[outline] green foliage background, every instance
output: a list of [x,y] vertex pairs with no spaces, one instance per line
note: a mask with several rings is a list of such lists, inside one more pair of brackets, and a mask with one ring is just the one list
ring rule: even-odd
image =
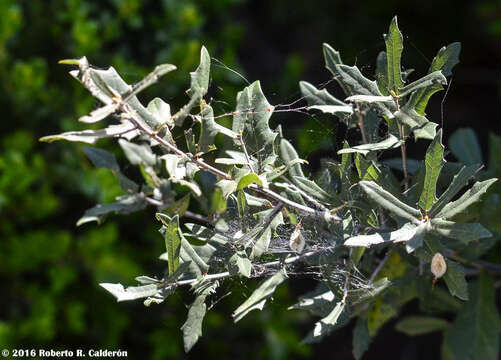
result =
[[[330,42],[347,54],[346,62],[364,64],[372,61],[385,42],[373,43],[374,35],[386,28],[389,18],[397,13],[409,38],[405,39],[415,50],[405,59],[426,69],[428,65],[422,54],[431,57],[444,42],[463,41],[464,51],[445,109],[446,134],[461,126],[475,126],[486,153],[488,131],[500,132],[496,123],[499,79],[490,75],[493,70],[499,71],[500,47],[499,4],[488,0],[464,6],[448,0],[438,5],[403,6],[397,1],[355,3],[346,1],[320,2],[315,5],[301,1],[187,0],[140,1],[136,0],[81,1],[77,0],[0,0],[0,108],[2,112],[0,147],[0,267],[3,291],[0,301],[0,348],[96,348],[128,350],[131,358],[184,358],[179,330],[184,320],[188,301],[183,295],[174,295],[166,304],[148,309],[139,302],[117,305],[105,291],[96,285],[100,282],[130,282],[137,274],[162,272],[162,265],[154,260],[164,249],[151,213],[110,219],[105,225],[75,228],[75,222],[85,210],[97,202],[109,202],[121,191],[114,178],[108,171],[92,167],[79,147],[60,142],[49,146],[37,143],[40,136],[77,129],[76,116],[85,114],[97,106],[84,89],[67,75],[67,69],[56,64],[59,59],[86,56],[95,64],[113,65],[130,83],[140,79],[157,63],[174,63],[180,69],[143,95],[149,98],[159,95],[181,105],[185,99],[186,75],[197,66],[202,43],[221,62],[245,75],[250,80],[261,79],[271,103],[287,103],[298,99],[298,80],[305,79],[321,82],[328,78],[320,56],[321,42]],[[237,326],[231,324],[229,313],[241,300],[236,294],[251,291],[239,282],[228,286],[234,294],[221,300],[205,321],[205,336],[189,356],[280,359],[313,356],[323,352],[351,358],[351,342],[344,331],[314,349],[298,344],[311,320],[298,313],[284,313],[293,289],[280,288],[270,309],[250,316]],[[332,140],[340,140],[345,134],[330,121],[284,114],[279,120],[294,125],[288,127],[289,135],[294,136],[300,152],[314,163],[323,155],[333,150]],[[243,80],[230,71],[217,66],[212,79],[218,100],[226,101],[214,105],[219,112],[231,109],[237,91],[244,86]],[[369,353],[378,352],[378,346],[394,346],[384,335],[408,340],[387,327]],[[435,99],[429,112],[431,119],[440,122],[440,99]],[[395,357],[418,343],[409,347],[395,346]],[[497,171],[495,152],[488,168]],[[298,287],[308,287],[300,279]],[[497,223],[493,217],[491,228]]]

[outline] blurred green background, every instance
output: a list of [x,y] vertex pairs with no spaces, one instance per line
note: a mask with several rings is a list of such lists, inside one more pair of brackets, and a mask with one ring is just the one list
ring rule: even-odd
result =
[[[324,354],[340,359],[351,358],[351,328],[338,332],[319,345],[312,347],[298,344],[313,322],[307,315],[285,310],[308,285],[308,279],[299,279],[287,288],[283,286],[265,311],[254,313],[236,326],[232,324],[230,312],[250,293],[253,283],[226,282],[224,297],[205,318],[203,338],[188,356],[183,353],[180,327],[184,321],[190,299],[189,293],[176,294],[162,305],[145,308],[141,302],[119,304],[97,284],[101,282],[134,283],[134,276],[161,274],[164,265],[156,257],[164,250],[151,209],[141,214],[110,218],[102,225],[74,226],[83,211],[98,202],[111,202],[121,191],[111,172],[92,167],[77,143],[38,144],[38,137],[81,128],[76,119],[98,106],[85,89],[67,74],[68,68],[57,64],[60,59],[87,56],[92,64],[102,67],[113,65],[128,82],[138,81],[158,63],[172,63],[180,68],[140,96],[144,99],[161,96],[175,108],[185,102],[190,72],[196,68],[202,43],[213,56],[251,81],[259,79],[271,104],[287,104],[299,99],[298,80],[304,80],[319,85],[331,79],[323,65],[321,43],[328,42],[340,51],[345,63],[358,65],[365,74],[373,74],[376,55],[385,46],[381,36],[396,13],[405,41],[404,65],[423,75],[439,48],[454,41],[463,42],[463,52],[441,114],[442,94],[433,99],[427,114],[439,124],[443,118],[446,135],[458,127],[472,126],[484,141],[489,131],[501,134],[499,117],[501,40],[501,2],[493,0],[463,2],[341,1],[162,0],[158,1],[124,0],[83,1],[79,0],[0,0],[0,150],[0,273],[3,295],[0,299],[0,348],[73,349],[127,349],[130,358],[166,359],[189,358],[273,359],[314,358]],[[272,125],[287,124],[285,135],[293,139],[301,154],[315,165],[322,156],[332,155],[337,143],[347,132],[330,119],[288,113],[277,114]],[[365,359],[376,359],[383,350],[386,359],[399,359],[426,344],[431,358],[438,355],[440,341],[429,336],[410,340],[387,326],[375,341]],[[243,80],[213,60],[212,93],[216,113],[231,111],[237,91],[246,85]],[[111,142],[98,144],[113,149]],[[480,143],[487,152],[487,140]]]

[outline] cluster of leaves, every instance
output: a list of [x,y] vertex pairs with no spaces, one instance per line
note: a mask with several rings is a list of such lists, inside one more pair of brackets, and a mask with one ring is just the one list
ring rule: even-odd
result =
[[[337,50],[324,43],[325,65],[348,96],[344,102],[306,82],[299,83],[309,110],[332,114],[352,128],[360,128],[362,144],[346,144],[338,152],[339,160],[327,160],[314,181],[303,172],[303,163],[291,143],[283,137],[281,128],[270,129],[269,121],[275,109],[267,100],[257,80],[238,93],[234,112],[215,117],[212,107],[203,99],[209,88],[211,58],[204,47],[201,51],[200,65],[191,75],[189,101],[174,113],[168,103],[157,97],[143,107],[136,95],[176,67],[169,64],[159,65],[141,81],[133,85],[127,84],[112,67],[102,70],[92,67],[85,58],[62,61],[79,67],[70,72],[103,106],[80,118],[80,122],[94,124],[111,117],[115,121],[103,129],[66,132],[41,139],[49,142],[62,139],[93,144],[102,138],[116,138],[129,162],[138,167],[142,176],[141,184],[131,180],[121,169],[113,154],[95,147],[86,147],[85,152],[95,166],[112,170],[124,193],[112,203],[98,205],[86,211],[78,224],[94,221],[101,222],[109,213],[128,214],[154,205],[167,251],[159,257],[169,265],[162,277],[138,276],[139,286],[106,283],[100,284],[120,301],[144,298],[144,305],[161,303],[180,286],[190,286],[195,297],[182,330],[186,352],[190,350],[202,334],[202,322],[207,310],[206,300],[217,291],[223,280],[230,277],[265,277],[255,291],[232,313],[236,323],[253,310],[262,308],[278,286],[287,280],[291,272],[315,272],[319,287],[290,308],[307,310],[320,318],[306,337],[305,342],[316,342],[356,317],[353,342],[355,358],[360,358],[379,329],[412,299],[419,298],[424,309],[437,314],[454,311],[459,313],[453,326],[438,317],[412,317],[399,322],[398,328],[409,333],[421,333],[441,329],[445,331],[443,350],[445,356],[456,359],[474,353],[481,358],[495,358],[499,348],[500,321],[494,302],[492,279],[487,271],[500,271],[497,265],[477,260],[495,245],[493,234],[477,221],[482,212],[475,209],[482,196],[496,180],[481,168],[481,157],[472,155],[473,148],[463,138],[471,139],[466,130],[451,136],[451,149],[460,162],[446,162],[441,130],[426,118],[425,110],[430,97],[442,89],[458,60],[460,45],[456,42],[439,50],[426,76],[406,84],[412,70],[402,71],[401,60],[403,41],[395,17],[385,38],[386,50],[378,55],[375,81],[366,78],[356,66],[344,65]],[[407,140],[431,140],[423,161],[408,159],[406,152]],[[484,330],[470,335],[476,345],[464,351],[461,336],[481,326]],[[463,264],[479,278],[469,292]],[[391,152],[400,148],[400,157],[379,161],[380,152]],[[214,120],[227,116],[233,118],[231,130]],[[486,178],[464,191],[474,177]],[[224,152],[217,150],[215,143],[226,143]],[[464,305],[455,298],[471,301]],[[442,289],[442,279],[449,292]]]

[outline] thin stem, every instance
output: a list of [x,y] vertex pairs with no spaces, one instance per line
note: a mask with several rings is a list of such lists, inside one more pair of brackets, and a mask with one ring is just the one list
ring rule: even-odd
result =
[[329,210],[317,210],[301,204],[299,204],[277,194],[271,190],[262,187],[256,184],[250,184],[249,187],[250,189],[258,192],[264,195],[266,195],[274,199],[283,203],[288,206],[298,210],[303,213],[318,217],[324,218],[328,221],[343,221],[338,215],[331,214]]
[[362,140],[364,144],[367,144],[368,142],[366,135],[364,126],[363,122],[363,118],[362,114],[360,110],[359,104],[357,102],[356,106],[356,110],[355,110],[358,120],[358,125],[360,129],[362,137]]
[[453,260],[457,261],[465,265],[471,266],[481,270],[484,270],[494,272],[501,273],[501,265],[496,264],[492,263],[482,260],[470,260],[463,258],[452,251],[451,250],[447,250],[444,255],[449,258]]
[[389,259],[393,250],[394,249],[390,249],[386,254],[382,261],[380,262],[374,271],[371,275],[369,280],[368,285],[371,285],[386,263]]
[[[160,136],[146,125],[127,104],[122,102],[120,106],[121,110],[127,115],[128,119],[134,123],[137,127],[140,130],[155,140],[168,149],[182,157],[186,157],[190,161],[196,164],[200,167],[218,176],[228,180],[232,180],[230,175],[206,163],[201,159],[197,158],[190,153],[186,153],[171,144]],[[298,203],[283,197],[269,189],[263,188],[255,184],[250,184],[249,188],[266,195],[292,208],[304,213],[323,218],[328,221],[342,221],[339,217],[330,213],[328,210],[324,211],[320,211]]]
[[249,156],[244,142],[243,141],[241,132],[240,134],[239,132],[238,137],[240,143],[246,159],[247,164],[249,168],[252,173],[256,173],[255,172],[252,166],[251,161]]

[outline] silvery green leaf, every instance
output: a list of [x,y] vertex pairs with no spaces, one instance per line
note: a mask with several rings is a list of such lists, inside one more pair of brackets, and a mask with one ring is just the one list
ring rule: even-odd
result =
[[399,96],[402,97],[407,95],[420,89],[434,86],[439,85],[447,85],[447,80],[440,70],[431,73],[407,85],[400,90]]
[[268,298],[272,296],[277,286],[287,279],[287,274],[285,268],[283,268],[272,276],[261,282],[259,286],[254,291],[249,298],[236,309],[233,314],[234,322],[238,322],[251,311],[257,309],[262,310]]
[[[177,69],[176,65],[168,64],[161,64],[156,66],[154,70],[147,75],[139,82],[133,85],[131,93],[137,94],[158,81],[160,78],[168,73]],[[129,94],[125,96],[130,96]]]
[[387,233],[376,233],[369,235],[360,235],[349,238],[344,243],[345,246],[351,246],[368,247],[379,244],[384,243],[391,243],[406,242],[410,240],[415,237],[419,226],[422,226],[423,224],[416,226],[415,224],[407,223],[402,227],[395,231]]
[[250,278],[252,265],[250,260],[246,257],[244,252],[237,252],[230,258],[228,263],[228,267],[230,274],[239,274],[245,277]]
[[410,127],[410,128],[413,133],[416,140],[421,138],[431,140],[435,138],[437,124],[429,121],[426,117],[417,113],[414,109],[408,108],[404,106],[401,110],[394,113],[395,118],[400,121],[404,124]]
[[161,282],[162,281],[148,276],[139,276],[134,279],[143,285],[153,284],[157,284]]
[[271,216],[274,209],[271,209],[263,211],[254,214],[254,217],[258,218],[260,223],[263,223],[264,227],[256,234],[256,236],[251,238],[254,243],[250,257],[252,259],[259,257],[267,251],[272,237],[272,233],[276,230],[277,226],[284,223],[283,220],[283,216],[281,212],[276,213],[272,219],[268,219],[269,216]]
[[40,138],[40,141],[45,142],[51,142],[61,140],[76,142],[82,142],[92,144],[101,139],[121,136],[122,137],[126,137],[130,140],[139,134],[133,123],[125,122],[117,125],[111,125],[106,128],[97,130],[70,131],[56,135],[47,136]]
[[237,136],[233,131],[219,124],[214,120],[214,116],[212,107],[208,105],[205,105],[201,113],[201,129],[199,143],[200,150],[205,153],[215,148],[214,141],[215,136],[219,133],[223,134],[236,140]]
[[299,84],[302,95],[310,106],[317,105],[333,105],[348,106],[340,100],[337,99],[333,96],[325,89],[320,90],[311,84],[305,81],[300,81]]
[[380,102],[387,103],[393,103],[394,99],[390,96],[384,96],[364,95],[353,95],[351,96],[346,98],[345,101],[350,102],[372,103]]
[[429,212],[429,216],[432,216],[436,213],[441,211],[463,187],[467,185],[470,180],[480,168],[480,165],[476,164],[468,166],[463,166],[460,171],[460,172],[455,175],[450,184],[447,188],[433,205]]
[[[355,66],[351,67],[346,65],[337,65],[337,71],[340,76],[340,80],[351,90],[349,95],[362,95],[375,96],[379,97],[382,96],[375,81],[372,81],[363,76],[359,69]],[[396,106],[390,102],[386,103],[378,102],[373,103],[373,107],[379,110],[384,117],[393,118],[393,112],[396,111]]]
[[135,286],[124,288],[123,284],[103,283],[98,284],[105,289],[117,298],[117,302],[123,301],[134,300],[151,296],[155,295],[158,291],[158,288],[156,284],[152,284],[141,286]]
[[312,343],[320,341],[321,339],[330,334],[333,330],[346,321],[342,316],[346,306],[344,302],[341,301],[336,303],[336,304],[329,314],[314,324],[314,328],[310,334],[301,342],[305,343]]
[[137,120],[143,122],[148,126],[154,128],[160,125],[155,117],[140,103],[135,94],[154,82],[159,78],[155,77],[146,79],[132,87],[123,80],[113,67],[103,70],[90,67],[86,58],[79,59],[79,69],[69,73],[82,83],[91,93],[95,97],[106,105],[110,105],[120,98],[126,99],[128,104],[137,115]]
[[[451,70],[459,61],[459,55],[461,48],[461,44],[457,42],[440,49],[437,55],[433,60],[428,72],[431,73],[440,70],[446,78],[452,74]],[[443,86],[439,84],[436,84],[429,87],[420,89],[412,94],[406,106],[410,108],[415,108],[416,112],[421,115],[425,115],[425,109],[430,97],[437,91],[443,90]]]
[[185,322],[181,328],[183,335],[184,349],[188,353],[202,335],[202,324],[207,308],[205,301],[206,297],[215,291],[215,290],[218,285],[217,281],[216,283],[213,283],[199,294],[191,305],[189,309],[187,318]]
[[202,194],[202,192],[198,184],[193,181],[190,181],[177,178],[171,178],[170,180],[174,183],[176,183],[182,186],[188,187],[193,193],[195,196],[200,197]]
[[341,75],[338,70],[338,66],[343,63],[340,56],[340,53],[334,49],[327,43],[323,43],[323,52],[325,63],[326,68],[331,72],[334,78],[339,84],[345,93],[346,94],[352,94],[352,90],[349,85],[344,83],[341,79]]
[[172,179],[181,180],[186,176],[186,168],[184,165],[184,159],[175,154],[167,154],[160,157],[161,159],[165,160],[166,169]]
[[207,93],[209,84],[210,74],[210,57],[206,47],[201,47],[200,64],[195,71],[190,73],[191,81],[191,86],[188,92],[190,96],[190,101],[177,111],[173,118],[175,125],[182,126],[184,120],[194,106],[199,104],[203,104],[203,96]]
[[130,163],[134,165],[138,165],[142,163],[149,166],[153,166],[157,163],[156,156],[152,151],[150,147],[146,145],[140,145],[133,143],[127,141],[123,139],[119,139],[119,144]]
[[[244,153],[239,151],[227,150],[225,153],[231,157],[229,158],[217,158],[214,163],[229,165],[247,165],[247,160]],[[258,164],[256,163],[251,158],[251,163],[253,166]]]
[[262,206],[267,207],[271,207],[272,205],[270,201],[269,200],[254,196],[247,193],[245,193],[245,196],[247,203],[249,206],[258,207]]
[[[241,134],[241,138],[245,145],[250,156],[256,156],[259,160],[260,165],[267,158],[274,155],[274,140],[278,133],[271,130],[269,126],[269,120],[275,108],[268,103],[261,89],[259,81],[256,81],[237,94],[237,99],[236,114],[233,118],[233,132],[237,134]],[[235,139],[235,145],[240,147],[241,143],[240,139]]]
[[465,244],[467,244],[472,241],[484,238],[489,238],[493,234],[480,224],[478,223],[467,223],[455,222],[444,220],[439,218],[437,219],[431,219],[431,224],[434,232],[446,237],[458,240]]
[[229,180],[223,179],[216,183],[216,186],[220,188],[222,192],[223,196],[225,200],[233,193],[237,190],[237,182],[233,180]]
[[292,179],[295,185],[303,191],[309,195],[319,200],[324,201],[328,201],[331,199],[331,195],[324,190],[318,185],[314,181],[310,180],[305,177],[297,176],[293,176]]
[[389,29],[389,33],[383,35],[386,46],[387,62],[387,68],[388,84],[389,90],[391,90],[398,94],[399,89],[403,88],[403,82],[401,74],[401,57],[403,49],[403,37],[398,27],[396,15],[392,20]]
[[296,150],[289,141],[285,139],[280,139],[280,145],[279,149],[280,157],[282,161],[288,168],[289,173],[292,177],[296,176],[305,177],[301,167],[300,163],[294,163],[293,165],[289,165],[293,162],[300,160]]
[[118,108],[119,104],[113,103],[112,104],[104,105],[104,106],[92,111],[89,115],[86,115],[79,118],[79,121],[85,123],[95,123],[100,121],[104,119],[115,112]]
[[481,150],[477,137],[474,131],[470,128],[462,128],[455,131],[451,136],[449,140],[449,147],[456,158],[465,165],[482,164],[483,162]]
[[337,154],[352,153],[360,153],[366,156],[369,152],[396,148],[400,146],[402,142],[395,136],[389,133],[389,136],[385,139],[380,142],[376,143],[368,144],[364,144],[356,146],[349,148],[344,148],[338,151]]
[[191,86],[189,92],[191,97],[201,98],[207,93],[208,89],[210,74],[210,69],[211,61],[210,56],[206,48],[202,45],[200,60],[200,64],[195,71],[190,73],[191,81]]
[[171,127],[175,125],[171,117],[170,104],[166,103],[161,99],[157,97],[149,102],[147,108],[150,113],[154,116],[159,124],[167,124]]
[[481,197],[493,183],[498,179],[494,178],[480,182],[477,182],[465,193],[458,199],[445,205],[439,213],[434,217],[447,219],[451,218],[467,209],[470,205],[480,200]]
[[83,224],[88,222],[95,221],[99,223],[103,220],[104,216],[110,213],[122,214],[126,214],[139,211],[144,209],[147,205],[146,201],[144,200],[144,196],[136,195],[128,195],[122,196],[117,198],[117,202],[106,204],[99,204],[90,209],[86,210],[83,216],[78,220],[76,225],[79,226]]
[[396,215],[408,220],[413,223],[419,226],[421,222],[417,219],[421,217],[421,212],[417,209],[411,207],[402,202],[390,193],[385,190],[374,182],[370,181],[360,181],[359,184],[366,194],[374,201],[380,205]]
[[208,272],[209,268],[208,262],[216,250],[211,244],[207,244],[200,246],[192,245],[188,242],[184,236],[181,236],[181,240],[180,259],[184,262],[191,262],[190,268],[190,272],[198,276]]
[[350,105],[315,105],[307,107],[309,111],[313,109],[322,111],[323,113],[327,113],[337,115],[341,115],[352,114],[353,112],[353,107]]
[[331,290],[327,290],[319,293],[314,293],[305,295],[301,297],[297,303],[293,305],[288,308],[290,310],[292,309],[305,310],[316,316],[320,316],[323,317],[327,316],[332,309],[332,305],[335,298],[334,294]]

